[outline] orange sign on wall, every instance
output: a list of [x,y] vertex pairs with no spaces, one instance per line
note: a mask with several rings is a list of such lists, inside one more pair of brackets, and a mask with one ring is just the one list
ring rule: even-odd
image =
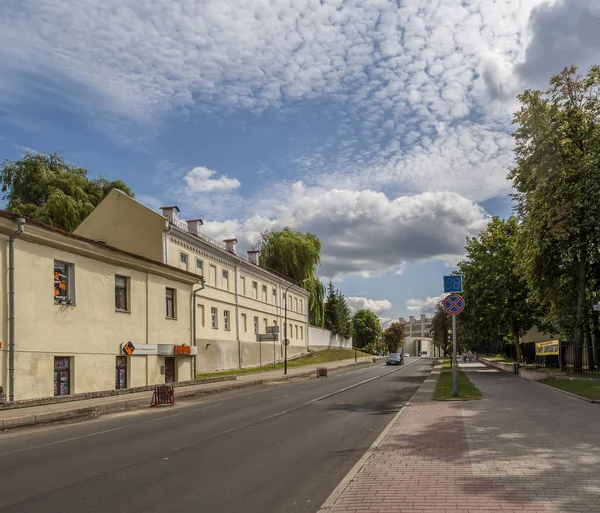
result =
[[192,351],[191,350],[191,346],[185,345],[178,345],[174,346],[173,354],[176,355],[191,355]]

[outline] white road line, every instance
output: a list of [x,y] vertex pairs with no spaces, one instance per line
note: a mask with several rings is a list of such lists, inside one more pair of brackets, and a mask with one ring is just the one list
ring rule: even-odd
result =
[[287,394],[279,396],[278,396],[271,399],[271,401],[275,401],[275,400],[284,398],[289,397],[290,397],[291,394]]

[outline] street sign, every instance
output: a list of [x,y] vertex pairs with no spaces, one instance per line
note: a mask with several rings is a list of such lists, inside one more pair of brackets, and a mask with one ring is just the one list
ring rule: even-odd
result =
[[257,334],[257,341],[262,342],[273,341],[277,341],[278,339],[278,335],[276,334]]
[[600,311],[600,304],[594,304],[596,305],[592,305],[593,311]]
[[447,276],[444,276],[444,293],[459,293],[463,292],[462,275],[451,275]]
[[460,313],[464,310],[465,306],[465,302],[464,298],[460,295],[456,294],[451,294],[444,299],[443,305],[444,309],[448,314],[452,315],[456,315]]
[[269,334],[279,334],[280,330],[280,328],[277,324],[276,326],[271,326],[266,328],[266,333]]
[[283,341],[283,345],[285,346],[289,346],[290,344],[290,340],[288,339],[284,339]]

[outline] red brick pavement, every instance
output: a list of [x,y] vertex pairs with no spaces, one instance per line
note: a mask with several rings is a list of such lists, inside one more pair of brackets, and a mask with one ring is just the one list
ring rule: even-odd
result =
[[495,484],[473,475],[469,458],[466,434],[460,403],[426,401],[410,404],[402,412],[382,441],[331,507],[324,506],[321,513],[382,513],[399,512],[421,513],[468,512],[477,513],[499,511],[507,513],[542,512],[548,511],[545,506],[517,496],[500,485]]

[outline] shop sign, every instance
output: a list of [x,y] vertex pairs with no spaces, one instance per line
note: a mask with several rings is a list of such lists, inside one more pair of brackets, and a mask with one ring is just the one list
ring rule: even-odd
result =
[[122,344],[122,353],[130,356],[153,355],[158,355],[158,346],[149,344],[139,344],[135,345],[130,342],[126,342],[128,343]]
[[552,340],[554,341],[543,342],[539,342],[535,344],[536,356],[554,356],[559,355],[560,348],[559,345],[559,340]]

